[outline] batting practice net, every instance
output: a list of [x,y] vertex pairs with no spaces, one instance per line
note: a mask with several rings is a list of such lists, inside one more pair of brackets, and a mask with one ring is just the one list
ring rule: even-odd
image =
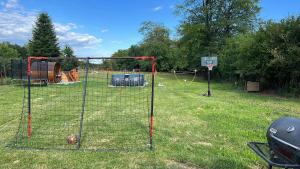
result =
[[43,57],[30,57],[25,60],[16,62],[22,70],[16,71],[14,77],[22,80],[24,85],[24,92],[23,107],[19,125],[15,140],[13,145],[18,148],[41,149],[80,149],[103,150],[138,149],[149,148],[153,148],[153,129],[155,62],[155,57],[149,57],[144,56],[140,57],[84,58],[70,60],[66,59],[55,59]]

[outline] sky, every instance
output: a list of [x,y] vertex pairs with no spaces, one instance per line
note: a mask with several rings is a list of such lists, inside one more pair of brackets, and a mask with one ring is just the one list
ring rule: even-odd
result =
[[[142,39],[138,31],[142,22],[147,21],[152,21],[162,23],[171,30],[172,35],[176,35],[176,29],[181,20],[180,16],[175,15],[174,11],[177,4],[181,4],[183,0],[71,0],[4,0],[0,0],[0,42],[7,41],[22,45],[26,44],[31,37],[32,28],[34,24],[37,15],[41,12],[47,12],[50,16],[54,25],[60,45],[63,46],[67,44],[73,48],[77,56],[86,57],[88,56],[93,57],[107,57],[119,49],[127,49],[130,45],[139,43]],[[260,5],[262,9],[259,15],[262,19],[267,20],[271,19],[277,21],[292,15],[300,15],[300,0],[261,0]]]

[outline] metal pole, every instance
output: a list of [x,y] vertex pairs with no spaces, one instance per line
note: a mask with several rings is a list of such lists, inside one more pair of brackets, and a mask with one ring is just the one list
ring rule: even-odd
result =
[[153,133],[154,117],[154,94],[155,78],[155,64],[156,66],[155,60],[152,60],[152,84],[151,88],[152,86],[151,95],[151,102],[150,117],[150,150],[154,149],[153,148]]
[[87,85],[88,73],[89,59],[87,59],[85,69],[85,77],[83,89],[83,95],[82,110],[80,118],[80,129],[78,139],[77,149],[79,149],[81,145],[81,140],[83,128],[83,121],[85,109],[86,97],[86,91]]
[[109,78],[108,69],[107,70],[107,80],[106,78],[107,82],[107,86],[109,86],[109,81],[108,83]]
[[32,132],[32,125],[31,110],[31,83],[30,85],[31,81],[31,59],[29,55],[28,60],[27,70],[28,86],[28,124],[27,129],[28,139],[30,139]]
[[212,96],[211,95],[210,81],[210,70],[208,68],[208,97]]

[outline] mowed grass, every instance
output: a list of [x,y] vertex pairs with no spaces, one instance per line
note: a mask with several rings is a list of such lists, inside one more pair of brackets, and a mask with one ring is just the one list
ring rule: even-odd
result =
[[[22,122],[15,145],[20,148],[57,149],[78,149],[77,145],[68,144],[66,140],[68,136],[75,135],[79,138],[80,132],[82,133],[81,142],[81,149],[103,150],[104,151],[110,150],[131,149],[142,149],[149,148],[149,127],[148,111],[150,103],[151,89],[150,85],[143,87],[115,87],[111,86],[111,73],[116,74],[121,72],[110,72],[108,75],[106,71],[90,71],[88,77],[87,84],[84,83],[85,79],[83,71],[82,73],[81,82],[66,84],[50,84],[47,86],[38,85],[35,81],[31,88],[31,103],[32,125],[32,135],[30,139],[27,139],[27,114],[23,115]],[[86,84],[86,91],[82,90]],[[25,109],[27,113],[27,103]],[[149,77],[148,73],[144,75]],[[81,120],[83,125],[81,126]]]
[[[212,83],[213,97],[205,97],[201,95],[207,91],[207,83],[197,78],[195,82],[190,82],[191,76],[178,76],[177,80],[173,74],[158,73],[155,88],[155,120],[154,141],[155,147],[154,151],[145,150],[141,151],[112,151],[104,152],[82,151],[73,150],[69,151],[49,150],[45,151],[29,150],[19,150],[5,147],[14,139],[21,115],[23,90],[20,86],[8,85],[0,86],[0,168],[117,168],[226,168],[230,169],[255,168],[266,168],[264,162],[257,157],[247,146],[248,141],[260,141],[265,142],[265,134],[268,127],[273,120],[283,116],[290,116],[299,117],[300,107],[300,101],[296,99],[262,95],[258,93],[248,93],[235,89],[230,83]],[[95,97],[89,97],[88,101],[95,103],[88,103],[86,112],[88,116],[96,116],[86,120],[87,124],[96,118],[96,122],[100,122],[98,130],[89,129],[88,131],[98,134],[105,130],[110,130],[110,124],[100,125],[105,123],[96,117],[103,107],[109,107],[104,103],[96,102]],[[69,107],[75,107],[82,101],[79,97],[82,93],[79,89],[83,86],[78,83],[78,89],[74,86],[76,97],[71,95],[61,87],[60,93],[66,96],[62,98],[79,98],[71,102]],[[58,104],[57,111],[66,109],[59,106],[60,99],[56,100],[58,93],[51,93],[41,106],[50,107]],[[92,140],[91,144],[83,146],[99,146],[107,144],[107,139],[101,141],[101,136],[95,136],[96,140]],[[138,127],[145,125],[145,121],[140,122],[137,120],[149,116],[146,111],[143,117],[130,118],[137,121],[131,123],[130,127]],[[69,117],[70,125],[78,126],[78,114],[64,117]],[[95,84],[91,83],[88,87],[94,92],[98,92]],[[71,123],[73,118],[77,118],[77,122]],[[66,143],[64,135],[61,144]],[[129,112],[138,113],[133,108]],[[70,127],[70,131],[74,132],[75,128]],[[125,139],[119,143],[127,143]],[[138,137],[142,140],[148,137]],[[44,124],[48,121],[39,121]],[[109,103],[115,99],[110,98]],[[36,91],[45,89],[37,88]],[[132,135],[136,132],[133,128]],[[38,98],[37,103],[42,102]],[[59,122],[59,118],[53,121]],[[137,133],[143,133],[142,129]],[[138,141],[140,145],[145,144]],[[74,110],[72,108],[66,110]]]

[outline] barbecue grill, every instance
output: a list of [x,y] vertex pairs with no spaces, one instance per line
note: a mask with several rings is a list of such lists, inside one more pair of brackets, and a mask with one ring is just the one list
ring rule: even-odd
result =
[[252,150],[269,164],[269,169],[273,167],[279,167],[287,169],[300,169],[300,119],[289,117],[283,117],[273,122],[268,129],[266,136],[268,141],[268,143],[251,142],[247,144]]

